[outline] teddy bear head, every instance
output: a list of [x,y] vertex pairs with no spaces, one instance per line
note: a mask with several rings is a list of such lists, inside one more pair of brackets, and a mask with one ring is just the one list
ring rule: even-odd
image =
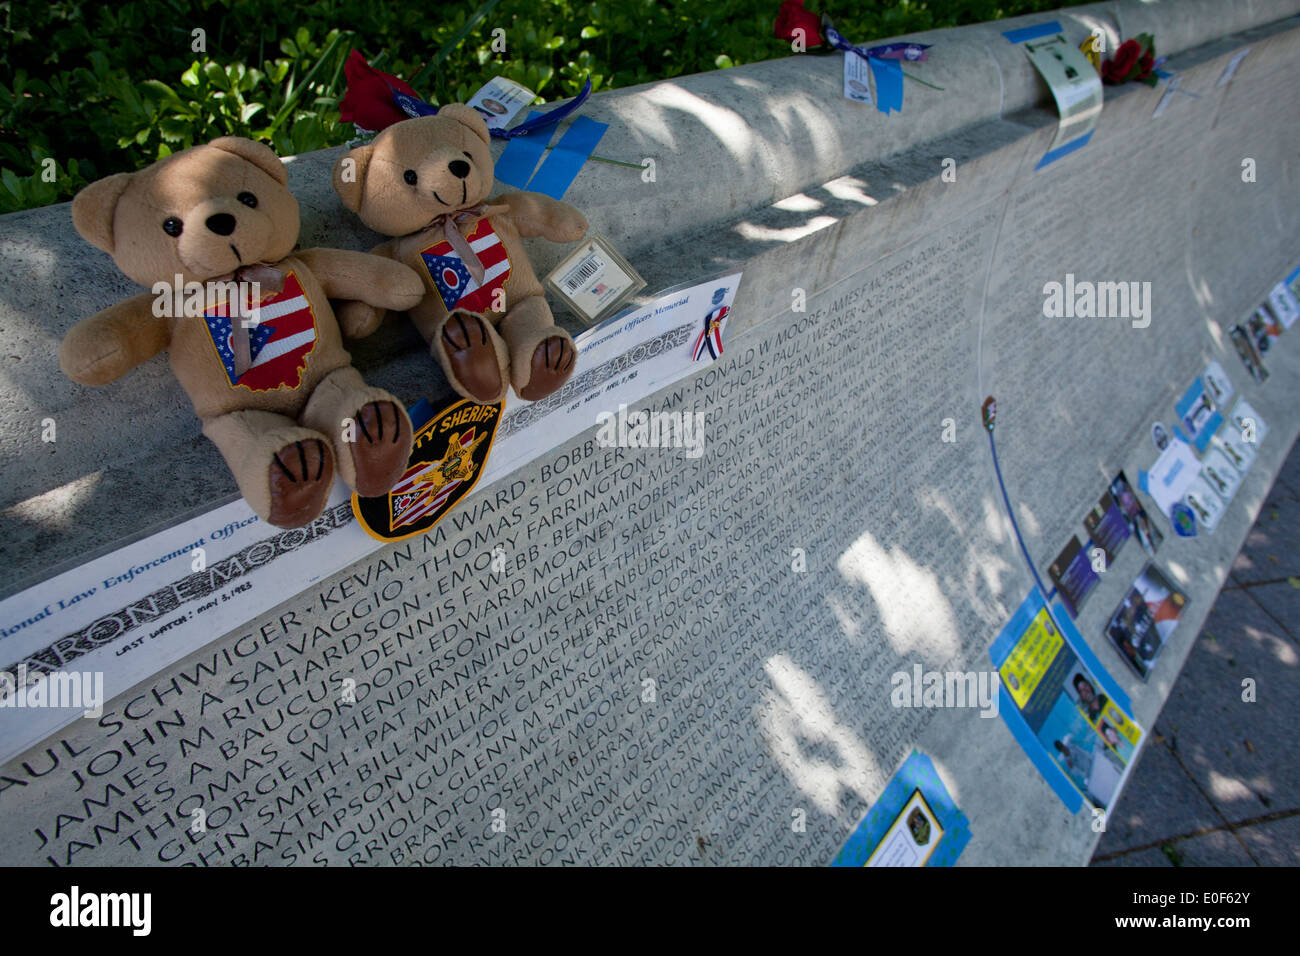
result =
[[298,203],[287,187],[287,169],[270,147],[239,137],[225,137],[173,154],[140,171],[113,175],[87,186],[74,199],[72,209],[73,224],[84,239],[109,254],[124,275],[145,286],[181,275],[184,281],[204,282],[233,273],[236,269],[260,262],[277,262],[293,252],[300,229]]
[[485,120],[472,108],[461,104],[448,104],[435,115],[404,120],[386,128],[370,143],[353,149],[338,160],[333,169],[333,185],[345,207],[358,214],[366,225],[384,235],[403,236],[420,230],[441,214],[453,213],[477,205],[488,197],[495,183],[489,133]]

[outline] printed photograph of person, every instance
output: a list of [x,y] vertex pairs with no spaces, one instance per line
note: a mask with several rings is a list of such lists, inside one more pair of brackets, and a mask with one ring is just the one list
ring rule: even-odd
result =
[[1081,672],[1077,672],[1073,677],[1071,683],[1081,709],[1090,722],[1098,721],[1108,702],[1107,695],[1098,692],[1091,681]]
[[1112,616],[1106,627],[1107,637],[1133,671],[1145,682],[1169,637],[1175,629],[1187,602],[1186,596],[1175,588],[1154,565],[1148,564]]
[[1066,696],[1062,694],[1037,735],[1058,765],[1091,804],[1104,810],[1112,800],[1124,772],[1124,764]]
[[1150,556],[1154,556],[1163,541],[1163,535],[1140,503],[1136,494],[1127,480],[1125,473],[1121,470],[1111,482],[1110,487],[1111,494],[1128,521],[1130,530],[1138,539],[1144,551]]

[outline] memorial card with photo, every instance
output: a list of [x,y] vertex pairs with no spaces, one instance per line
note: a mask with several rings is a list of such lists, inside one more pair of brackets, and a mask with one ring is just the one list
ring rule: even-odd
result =
[[1244,477],[1255,460],[1256,452],[1253,444],[1241,440],[1240,436],[1230,422],[1228,427],[1223,428],[1216,435],[1211,444],[1212,449],[1217,448],[1225,454],[1238,473]]
[[1055,137],[1039,166],[1049,163],[1086,143],[1096,125],[1102,109],[1103,95],[1101,80],[1096,70],[1080,50],[1060,33],[1023,42],[1023,48],[1036,69],[1047,83],[1058,106],[1059,122]]
[[[1300,314],[1300,304],[1297,300],[1295,295],[1284,280],[1276,285],[1269,295],[1268,304],[1281,325],[1285,329],[1290,329]],[[1297,287],[1300,288],[1300,278],[1297,278]]]
[[1232,458],[1217,441],[1210,446],[1202,460],[1201,476],[1222,500],[1226,504],[1230,503],[1240,486],[1242,475],[1234,465]]
[[990,648],[990,657],[997,666],[1004,696],[1000,714],[1047,781],[1073,812],[1086,803],[1103,810],[1112,805],[1122,786],[1144,733],[1131,716],[1131,703],[1094,657],[1068,617],[1051,614],[1037,589],[1031,591]]
[[1072,537],[1053,563],[1048,568],[1049,576],[1071,616],[1076,617],[1092,588],[1100,581],[1093,567],[1088,550],[1083,548],[1077,536]]
[[[1210,389],[1206,384],[1206,375],[1192,383],[1175,405],[1179,423],[1188,439],[1198,452],[1203,452],[1214,433],[1222,423],[1223,419]],[[1221,380],[1226,383],[1226,374]],[[1223,382],[1216,382],[1221,388]]]
[[1110,483],[1110,494],[1127,522],[1129,532],[1137,538],[1144,551],[1150,556],[1154,556],[1163,541],[1163,535],[1140,502],[1123,471],[1120,471]]
[[942,840],[945,831],[919,789],[914,791],[900,813],[864,865],[868,867],[924,867]]
[[914,749],[854,829],[831,864],[835,867],[936,867],[953,865],[971,838],[970,822],[953,800],[930,757]]
[[1202,376],[1202,382],[1208,394],[1216,409],[1223,409],[1235,390],[1223,366],[1217,361],[1211,361]]
[[1132,533],[1129,526],[1128,519],[1117,503],[1112,492],[1106,491],[1096,506],[1085,516],[1084,523],[1092,543],[1102,548],[1105,553],[1107,566],[1112,564],[1116,555]]
[[1226,504],[1202,473],[1191,483],[1182,500],[1192,511],[1198,526],[1209,532],[1213,532],[1226,509]]
[[1263,359],[1248,328],[1241,325],[1234,325],[1229,330],[1229,336],[1246,370],[1257,382],[1262,383],[1268,379],[1269,374],[1264,365]]
[[1154,564],[1148,563],[1106,624],[1106,637],[1133,672],[1145,682],[1167,641],[1179,622],[1188,600]]

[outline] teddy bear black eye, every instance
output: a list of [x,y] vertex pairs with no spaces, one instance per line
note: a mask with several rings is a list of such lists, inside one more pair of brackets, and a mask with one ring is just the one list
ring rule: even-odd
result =
[[404,172],[404,179],[406,183],[413,186],[416,185],[418,178],[416,172],[409,169]]
[[256,208],[258,204],[256,196],[249,192],[242,192],[236,196],[238,201],[251,208]]
[[178,237],[182,234],[183,228],[182,220],[173,216],[164,220],[162,227],[165,233],[172,237]]

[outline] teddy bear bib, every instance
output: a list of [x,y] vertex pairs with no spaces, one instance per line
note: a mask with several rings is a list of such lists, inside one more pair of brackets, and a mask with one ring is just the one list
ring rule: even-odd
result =
[[[297,388],[301,381],[301,374],[317,342],[317,328],[314,310],[294,272],[286,273],[282,291],[262,299],[258,312],[258,321],[247,328],[236,328],[235,324],[245,321],[241,315],[230,316],[230,305],[223,303],[205,310],[204,319],[216,353],[223,365],[230,388],[244,387],[254,391],[269,391],[285,387]],[[247,368],[236,340],[236,333],[248,335]]]
[[498,305],[505,303],[504,295],[498,296],[496,290],[501,289],[509,277],[511,266],[505,246],[487,218],[478,221],[466,236],[471,249],[476,253],[485,271],[482,283],[475,280],[460,255],[445,238],[421,251],[420,256],[447,310],[460,309],[482,314],[501,312],[501,308],[494,308],[494,299]]

